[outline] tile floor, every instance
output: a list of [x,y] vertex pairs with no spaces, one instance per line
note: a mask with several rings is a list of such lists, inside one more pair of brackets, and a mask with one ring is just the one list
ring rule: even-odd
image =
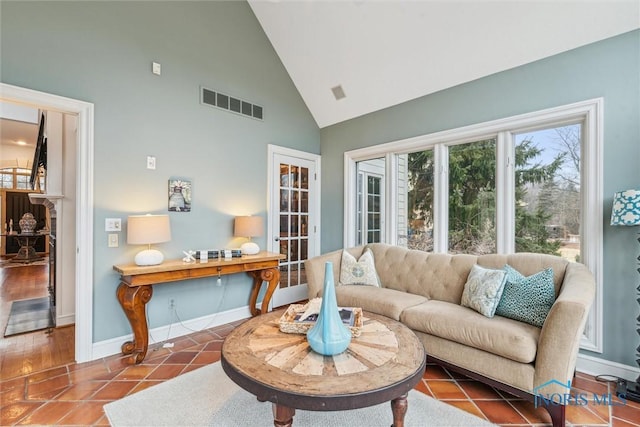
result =
[[[173,348],[165,349],[159,346],[151,347],[144,363],[131,367],[119,355],[81,364],[72,364],[0,381],[1,414],[0,425],[109,425],[102,408],[104,404],[144,389],[219,360],[221,345],[225,337],[239,322],[195,333],[175,340]],[[538,426],[549,425],[550,419],[545,411],[519,399],[501,393],[480,383],[449,372],[435,365],[429,365],[421,382],[415,389],[433,397],[502,426]],[[632,403],[612,407],[603,405],[573,406],[567,409],[567,425],[592,426],[640,426],[640,404]],[[585,392],[602,394],[607,392],[607,386],[588,375],[578,374],[573,383],[576,388]]]

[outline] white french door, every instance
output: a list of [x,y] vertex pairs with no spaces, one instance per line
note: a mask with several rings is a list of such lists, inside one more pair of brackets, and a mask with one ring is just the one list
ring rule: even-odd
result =
[[270,145],[269,150],[270,168],[269,233],[269,251],[284,254],[287,258],[280,262],[280,283],[272,298],[272,306],[277,307],[307,299],[307,283],[304,265],[305,260],[319,254],[319,185],[318,172],[321,158],[317,155]]

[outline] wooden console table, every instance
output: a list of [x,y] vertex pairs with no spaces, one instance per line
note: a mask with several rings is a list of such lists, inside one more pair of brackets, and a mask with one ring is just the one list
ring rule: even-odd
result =
[[[129,363],[134,364],[141,363],[146,355],[148,347],[148,327],[145,311],[145,306],[151,299],[153,291],[151,286],[172,282],[246,272],[253,278],[253,286],[249,301],[252,316],[267,312],[270,300],[280,280],[279,260],[286,259],[284,255],[268,252],[261,252],[256,255],[244,255],[238,258],[209,260],[209,262],[186,263],[181,260],[168,260],[159,265],[149,266],[138,266],[134,264],[122,265],[114,265],[113,269],[121,275],[120,284],[117,290],[117,298],[129,321],[134,335],[133,341],[127,341],[122,346],[122,354],[130,354]],[[261,305],[261,310],[256,308],[257,299],[261,287],[264,281],[268,281],[268,287]]]

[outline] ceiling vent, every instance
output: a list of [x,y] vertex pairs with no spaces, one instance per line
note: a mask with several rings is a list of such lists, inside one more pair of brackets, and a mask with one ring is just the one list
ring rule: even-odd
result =
[[201,103],[207,105],[211,106],[230,112],[262,121],[264,116],[264,111],[263,107],[235,97],[212,90],[203,87],[201,90]]
[[336,100],[338,100],[342,99],[346,97],[346,95],[341,85],[338,85],[338,86],[331,88],[331,90]]

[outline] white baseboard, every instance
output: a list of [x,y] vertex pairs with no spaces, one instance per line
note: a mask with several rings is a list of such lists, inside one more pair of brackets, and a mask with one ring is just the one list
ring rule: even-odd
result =
[[576,364],[576,370],[593,376],[602,375],[614,376],[633,381],[640,375],[640,368],[622,364],[582,354],[578,354]]
[[[180,322],[167,325],[150,330],[149,345],[183,336],[205,329],[233,322],[251,317],[249,307],[247,306],[230,310]],[[124,342],[132,340],[133,334],[129,335],[118,337],[95,343],[93,343],[91,360],[95,360],[101,358],[121,353],[121,347]]]
[[75,324],[75,314],[70,314],[66,315],[60,315],[56,317],[56,327],[59,327],[71,325]]

